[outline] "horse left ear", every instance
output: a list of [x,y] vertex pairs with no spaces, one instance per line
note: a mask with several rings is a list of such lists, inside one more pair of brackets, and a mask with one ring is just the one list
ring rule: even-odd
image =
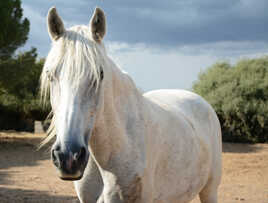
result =
[[47,22],[48,32],[50,36],[51,39],[55,41],[62,36],[65,31],[64,25],[62,20],[58,14],[57,11],[55,7],[52,7],[48,12],[47,18]]
[[91,30],[93,38],[96,42],[101,42],[106,32],[106,20],[105,15],[102,9],[101,9],[97,7],[95,10],[93,15],[90,21]]

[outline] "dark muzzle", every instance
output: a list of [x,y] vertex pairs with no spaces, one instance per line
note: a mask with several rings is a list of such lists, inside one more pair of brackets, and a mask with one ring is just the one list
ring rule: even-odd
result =
[[89,153],[87,148],[83,146],[82,147],[76,144],[66,143],[64,146],[64,148],[59,145],[57,145],[53,146],[51,153],[52,160],[54,164],[58,169],[60,174],[60,178],[64,180],[79,180],[83,176],[84,170],[88,161]]

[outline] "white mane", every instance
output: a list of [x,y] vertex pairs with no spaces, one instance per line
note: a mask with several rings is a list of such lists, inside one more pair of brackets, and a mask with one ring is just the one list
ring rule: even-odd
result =
[[[90,82],[91,89],[94,83],[94,88],[98,89],[100,78],[100,67],[104,65],[103,55],[105,51],[104,47],[102,45],[98,44],[92,40],[91,32],[88,26],[75,26],[65,31],[65,32],[57,41],[53,42],[52,48],[47,57],[43,69],[41,76],[41,99],[44,105],[46,103],[51,83],[51,79],[57,79],[57,76],[61,75],[61,80],[66,80],[71,82],[74,89],[78,86],[80,79],[86,77]],[[54,130],[54,118],[52,118],[52,121],[48,131],[48,137],[43,141],[41,145],[46,144],[55,135]]]

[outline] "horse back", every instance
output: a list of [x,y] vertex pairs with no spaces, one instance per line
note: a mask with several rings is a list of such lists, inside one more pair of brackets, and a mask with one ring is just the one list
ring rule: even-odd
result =
[[215,112],[209,103],[208,103],[200,96],[190,91],[174,89],[169,90],[162,89],[164,90],[156,90],[145,93],[144,96],[145,97],[155,104],[161,109],[162,107],[168,114],[172,114],[180,120],[184,120],[183,122],[188,123],[195,132],[201,136],[204,132],[204,138],[207,137],[206,139],[219,140],[219,144],[221,144],[221,140],[220,127],[219,121]]

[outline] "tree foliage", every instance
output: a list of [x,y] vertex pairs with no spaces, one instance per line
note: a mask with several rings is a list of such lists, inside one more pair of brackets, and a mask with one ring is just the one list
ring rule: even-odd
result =
[[23,52],[25,53],[14,54],[16,50],[26,42],[29,32],[30,24],[27,18],[23,18],[23,11],[21,7],[21,0],[0,0],[0,27],[1,25],[0,34],[0,129],[29,130],[33,130],[33,120],[43,120],[46,116],[48,109],[42,110],[38,97],[39,78],[44,61],[44,59],[38,59],[36,49],[33,48],[29,51]]
[[18,47],[22,46],[26,42],[30,27],[30,24],[28,19],[26,18],[22,18],[23,14],[23,11],[21,7],[21,1],[19,0],[1,0],[0,3],[0,58],[2,59],[6,59],[12,56],[12,55],[16,50]]
[[36,49],[33,48],[32,50],[19,54],[15,57],[13,57],[7,60],[0,60],[0,112],[1,116],[0,121],[0,129],[32,130],[34,120],[44,120],[49,109],[42,109],[39,99],[39,79],[42,68],[43,67],[44,59],[37,59]]
[[0,68],[1,72],[0,79],[0,84],[3,89],[10,94],[11,94],[21,100],[25,99],[29,97],[33,97],[37,96],[37,88],[39,84],[39,78],[44,60],[37,60],[37,56],[36,49],[32,48],[31,50],[23,53],[18,54],[17,56],[8,60],[0,60]]
[[223,141],[242,142],[249,142],[253,143],[260,142],[268,142],[268,57],[263,57],[258,59],[248,59],[239,61],[237,64],[233,66],[227,63],[217,63],[199,75],[198,81],[194,84],[193,89],[194,91],[204,97],[214,108],[219,117],[222,126],[223,134]]

